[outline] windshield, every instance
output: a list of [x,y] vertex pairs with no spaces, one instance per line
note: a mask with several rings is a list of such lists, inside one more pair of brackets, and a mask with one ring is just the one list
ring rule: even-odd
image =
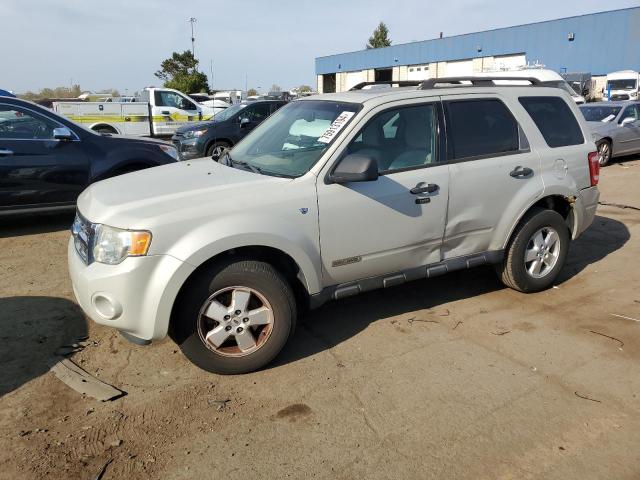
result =
[[360,104],[329,101],[314,100],[293,102],[277,111],[250,134],[231,151],[232,161],[250,165],[265,174],[295,177],[303,175],[316,163],[344,127],[361,108]]
[[574,90],[566,81],[562,80],[556,80],[552,81],[543,81],[541,85],[559,88],[566,91],[567,92],[573,97],[577,97],[581,96],[577,94]]
[[620,111],[622,107],[616,106],[581,106],[580,109],[586,121],[608,122],[616,118]]
[[214,121],[224,121],[229,119],[248,106],[247,104],[239,104],[226,108],[222,111],[218,113],[214,116]]
[[636,79],[619,79],[617,80],[611,80],[607,81],[607,90],[634,90],[636,87]]

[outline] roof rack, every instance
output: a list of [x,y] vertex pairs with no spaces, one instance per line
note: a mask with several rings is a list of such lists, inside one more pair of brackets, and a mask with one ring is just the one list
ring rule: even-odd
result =
[[419,89],[425,90],[428,89],[438,88],[438,86],[446,86],[457,85],[464,86],[463,82],[470,82],[472,86],[494,86],[496,85],[495,81],[527,81],[533,86],[538,86],[542,84],[537,78],[531,77],[503,76],[484,76],[480,77],[476,76],[460,76],[458,77],[446,77],[429,79],[425,81],[421,82]]
[[407,87],[412,86],[416,87],[421,85],[424,82],[421,80],[416,81],[406,80],[392,80],[388,81],[373,81],[363,82],[359,83],[352,87],[349,91],[361,90],[365,87],[369,86],[382,85],[387,85],[392,86],[396,85],[399,87]]

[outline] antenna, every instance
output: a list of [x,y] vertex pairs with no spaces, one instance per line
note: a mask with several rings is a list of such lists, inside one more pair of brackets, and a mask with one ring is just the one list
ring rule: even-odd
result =
[[194,25],[197,21],[197,19],[193,17],[191,17],[188,21],[191,25],[191,36],[192,50],[192,54],[195,59],[195,44],[194,29]]

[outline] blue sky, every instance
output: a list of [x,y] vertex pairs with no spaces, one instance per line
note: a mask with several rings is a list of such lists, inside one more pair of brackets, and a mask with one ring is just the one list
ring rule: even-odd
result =
[[0,87],[20,92],[77,83],[85,90],[109,88],[132,92],[146,86],[161,83],[153,75],[162,60],[175,51],[190,49],[189,17],[195,17],[196,57],[201,61],[201,70],[210,75],[210,62],[213,61],[214,88],[244,88],[246,75],[249,87],[268,89],[274,83],[286,88],[304,84],[315,86],[314,57],[362,49],[373,30],[381,20],[387,24],[394,44],[437,37],[441,30],[445,36],[607,10],[637,6],[638,0],[540,0],[533,2],[505,0],[414,1],[343,0],[262,2],[255,0],[186,0],[111,0],[107,2],[91,0],[0,0]]

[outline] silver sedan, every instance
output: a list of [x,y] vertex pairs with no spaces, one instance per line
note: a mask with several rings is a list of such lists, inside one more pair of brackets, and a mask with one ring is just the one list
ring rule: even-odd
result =
[[640,152],[640,102],[628,101],[606,102],[587,104],[579,107],[589,126],[598,149],[601,167],[607,165],[613,157]]

